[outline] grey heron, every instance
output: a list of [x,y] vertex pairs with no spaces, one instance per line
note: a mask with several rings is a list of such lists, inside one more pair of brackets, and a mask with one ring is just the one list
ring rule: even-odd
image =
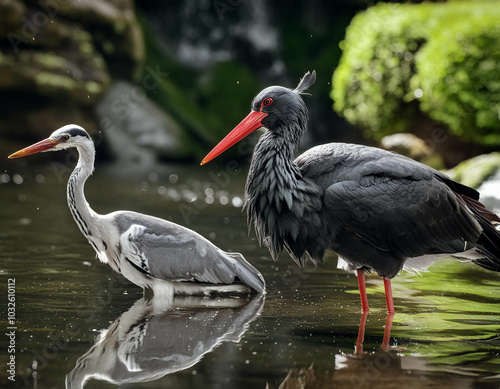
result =
[[192,294],[207,293],[211,291],[232,292],[248,292],[248,288],[259,293],[265,291],[265,282],[262,274],[240,254],[225,252],[197,233],[187,228],[159,218],[129,211],[118,211],[103,215],[94,212],[85,199],[84,185],[94,168],[95,148],[92,139],[82,127],[72,124],[61,127],[55,131],[46,139],[12,154],[8,158],[16,158],[42,152],[76,148],[79,154],[78,162],[69,179],[67,186],[67,200],[70,211],[79,228],[96,252],[100,261],[108,264],[115,271],[142,288],[152,290],[155,295],[177,293]]
[[284,248],[300,267],[309,259],[316,264],[322,262],[325,251],[330,249],[338,254],[346,269],[357,273],[363,312],[369,310],[365,286],[365,272],[374,271],[384,279],[387,309],[391,314],[394,310],[390,280],[400,272],[406,261],[416,263],[427,261],[429,256],[444,256],[471,261],[486,269],[500,272],[500,218],[481,205],[478,191],[450,179],[443,173],[401,155],[376,148],[353,144],[333,143],[316,146],[294,159],[294,154],[307,127],[308,111],[301,94],[315,82],[316,74],[307,72],[294,90],[279,86],[272,86],[264,89],[253,99],[250,114],[227,135],[205,158],[201,164],[207,163],[256,129],[263,127],[267,129],[255,146],[246,185],[246,205],[249,219],[254,221],[257,236],[267,245],[274,260]]

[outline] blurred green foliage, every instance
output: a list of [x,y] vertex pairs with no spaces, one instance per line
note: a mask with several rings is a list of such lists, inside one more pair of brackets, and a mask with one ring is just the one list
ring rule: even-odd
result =
[[416,125],[422,112],[433,120],[447,125],[452,132],[464,140],[486,145],[500,145],[500,3],[496,1],[459,1],[450,3],[398,4],[379,4],[356,16],[348,27],[345,40],[340,44],[344,54],[333,76],[333,87],[331,95],[334,100],[334,108],[350,122],[367,129],[369,134],[377,139],[387,134],[410,131]]
[[184,66],[169,56],[167,52],[160,46],[154,33],[142,15],[138,11],[137,16],[142,28],[145,43],[146,55],[143,80],[148,79],[152,74],[155,81],[154,88],[146,88],[147,95],[154,101],[185,130],[185,145],[190,148],[189,153],[200,158],[206,154],[207,148],[213,146],[228,133],[232,125],[236,125],[250,110],[250,103],[259,88],[259,83],[255,76],[243,65],[233,61],[219,62],[215,64],[206,72],[198,72],[194,69]]

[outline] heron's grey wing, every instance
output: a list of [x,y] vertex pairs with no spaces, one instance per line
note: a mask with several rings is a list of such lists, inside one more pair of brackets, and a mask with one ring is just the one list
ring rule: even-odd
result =
[[481,228],[465,204],[444,181],[446,177],[433,169],[403,156],[378,149],[354,145],[338,146],[324,145],[310,155],[301,156],[300,165],[304,172],[324,187],[324,205],[327,217],[339,220],[337,225],[352,231],[378,249],[395,253],[403,257],[413,257],[425,254],[464,251],[466,242],[476,242],[481,232]]
[[237,278],[246,285],[259,292],[264,289],[264,283],[262,275],[238,253],[229,253],[225,252],[197,233],[179,225],[157,218],[128,212],[120,215],[117,219],[118,223],[127,227],[121,235],[122,250],[127,260],[137,268],[156,278],[172,281],[193,281],[217,284],[231,284]]

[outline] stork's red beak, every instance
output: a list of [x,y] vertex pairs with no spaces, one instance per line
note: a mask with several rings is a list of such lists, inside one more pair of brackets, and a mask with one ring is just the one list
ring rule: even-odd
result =
[[226,150],[258,128],[263,127],[261,122],[268,114],[268,113],[256,111],[251,111],[249,115],[244,119],[216,146],[211,150],[209,154],[205,157],[201,163],[203,165],[213,159]]
[[50,139],[46,139],[16,152],[8,156],[9,159],[17,158],[41,152],[46,151],[56,146],[58,143],[57,141]]

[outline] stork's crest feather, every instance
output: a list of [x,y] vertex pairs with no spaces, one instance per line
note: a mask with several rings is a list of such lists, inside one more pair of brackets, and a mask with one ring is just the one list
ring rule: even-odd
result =
[[294,92],[301,94],[309,88],[315,83],[316,79],[316,73],[313,69],[312,73],[308,71],[302,78],[297,86],[294,90]]

